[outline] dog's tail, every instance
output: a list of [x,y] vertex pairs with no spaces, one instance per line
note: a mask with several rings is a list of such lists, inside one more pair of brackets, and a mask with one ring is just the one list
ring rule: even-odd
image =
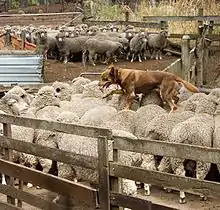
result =
[[181,78],[177,76],[175,78],[176,81],[182,83],[186,89],[192,92],[197,93],[199,92],[199,89],[189,82],[185,80],[184,80]]

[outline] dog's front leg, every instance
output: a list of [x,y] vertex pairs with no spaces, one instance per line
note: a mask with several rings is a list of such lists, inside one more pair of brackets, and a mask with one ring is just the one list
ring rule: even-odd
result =
[[127,94],[126,101],[125,109],[131,109],[132,102],[135,96],[135,93],[133,92],[129,94]]
[[105,98],[106,98],[111,95],[116,94],[124,94],[124,91],[121,89],[116,89],[118,90],[113,90],[109,93],[102,97]]

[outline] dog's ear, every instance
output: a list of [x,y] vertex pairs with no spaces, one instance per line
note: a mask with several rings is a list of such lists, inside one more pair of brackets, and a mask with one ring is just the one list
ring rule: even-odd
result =
[[115,73],[115,68],[113,64],[112,63],[109,67],[110,72],[109,70],[109,76],[114,77]]
[[118,78],[118,68],[117,68],[113,66],[112,66],[109,73],[109,76],[115,80],[115,82]]

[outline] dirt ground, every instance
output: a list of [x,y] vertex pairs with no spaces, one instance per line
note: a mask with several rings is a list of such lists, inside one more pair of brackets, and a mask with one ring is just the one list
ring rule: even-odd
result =
[[[70,62],[66,64],[53,60],[47,60],[46,62],[45,60],[44,77],[44,82],[47,83],[53,82],[57,80],[58,81],[66,81],[71,80],[80,75],[80,73],[85,72],[101,72],[105,70],[107,66],[103,64],[104,65],[97,65],[94,67],[90,65],[87,65],[84,69],[81,62]],[[176,59],[176,57],[166,56],[164,56],[162,60],[147,60],[140,63],[136,61],[132,63],[127,61],[120,61],[114,65],[125,68],[131,68],[143,70],[162,70],[170,64]]]

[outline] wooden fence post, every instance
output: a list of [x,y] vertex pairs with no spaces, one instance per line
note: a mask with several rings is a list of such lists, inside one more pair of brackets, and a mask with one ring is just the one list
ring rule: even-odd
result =
[[[119,193],[123,190],[121,190],[121,186],[120,181],[121,183],[121,178],[115,177],[110,177],[110,193],[111,191]],[[116,149],[113,149],[113,160],[114,162],[118,162],[119,158],[119,151]],[[121,210],[122,208],[117,206],[111,205],[111,208],[109,209],[114,210]],[[114,146],[112,147],[114,148]]]
[[183,79],[188,79],[186,80],[190,81],[191,77],[189,70],[190,64],[190,36],[188,35],[184,35],[182,38],[182,42],[181,49],[182,53],[181,54],[182,66],[180,74]]
[[6,28],[5,41],[5,46],[10,46],[11,44],[11,28]]
[[[11,126],[12,125],[3,123],[3,135],[8,138],[11,138],[12,137]],[[5,148],[5,159],[12,162],[13,161],[13,157],[12,150]],[[9,196],[7,196],[7,202],[11,204],[15,205],[15,198],[13,198]],[[14,187],[14,177],[10,177],[9,181],[9,185],[13,187]]]
[[[198,34],[202,33],[201,32],[201,26],[203,25],[203,21],[198,21]],[[203,13],[203,8],[199,8],[198,15],[199,16],[203,16],[204,12]]]
[[25,43],[26,35],[25,30],[22,30],[21,35],[21,50],[24,50],[25,48]]
[[102,210],[110,210],[110,195],[109,180],[109,176],[108,157],[108,139],[105,137],[100,136],[98,139],[98,149],[99,167],[99,199],[100,207],[98,207]]

